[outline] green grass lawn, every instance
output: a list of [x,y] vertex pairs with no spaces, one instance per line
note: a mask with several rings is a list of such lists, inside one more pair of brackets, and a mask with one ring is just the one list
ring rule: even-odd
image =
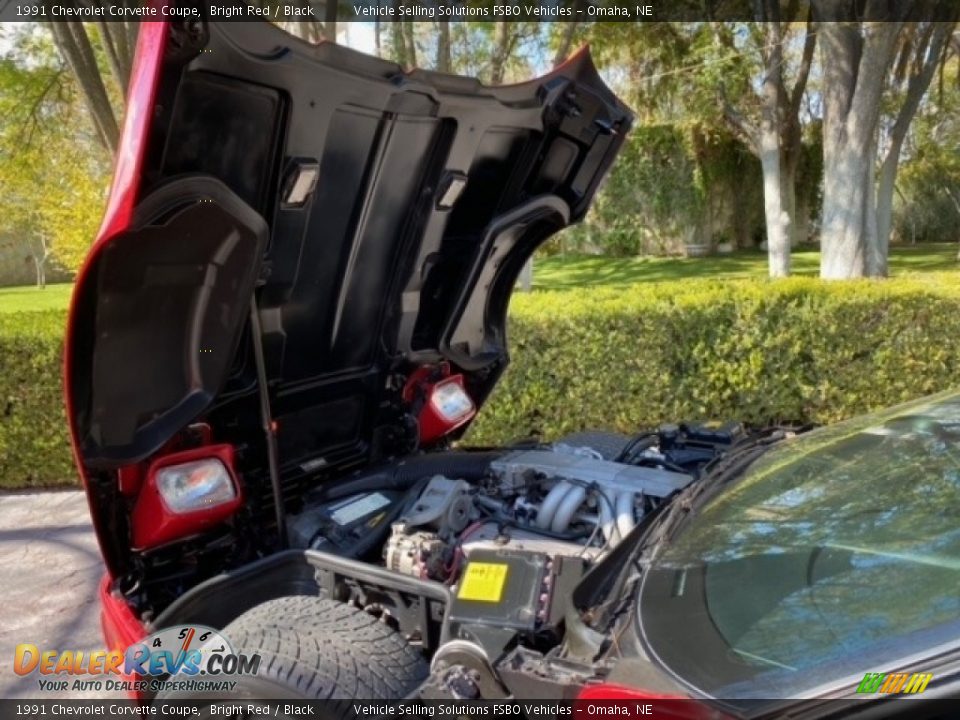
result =
[[[647,257],[616,258],[600,256],[568,255],[536,259],[534,266],[534,289],[555,290],[597,285],[622,286],[643,282],[680,280],[686,278],[762,278],[768,276],[767,255],[760,250],[741,250],[728,255],[716,255],[705,258]],[[934,271],[960,271],[960,265],[957,261],[958,246],[954,243],[894,247],[890,254],[890,271],[893,276]],[[816,276],[819,271],[819,251],[814,249],[801,249],[792,254],[792,272],[796,275]]]
[[[556,290],[587,286],[625,286],[642,282],[669,281],[687,278],[762,278],[767,276],[767,257],[760,250],[742,250],[728,255],[718,255],[705,258],[645,257],[617,258],[598,256],[569,255],[540,258],[535,262],[534,289]],[[958,246],[952,243],[896,247],[891,251],[890,260],[891,275],[900,275],[936,271],[960,271],[960,265],[957,261]],[[53,284],[41,291],[32,286],[0,288],[0,314],[32,310],[65,309],[69,302],[72,284]],[[818,250],[804,249],[792,253],[793,274],[815,276],[819,269],[819,254]]]
[[49,284],[45,289],[41,290],[33,286],[9,287],[0,287],[0,314],[37,310],[66,309],[69,303],[72,287],[71,283]]

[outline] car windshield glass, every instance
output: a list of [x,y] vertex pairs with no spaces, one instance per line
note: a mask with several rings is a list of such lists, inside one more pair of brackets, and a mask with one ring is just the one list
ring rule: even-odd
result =
[[757,460],[741,478],[705,505],[668,544],[647,574],[640,594],[640,622],[653,652],[673,671],[706,694],[723,699],[801,697],[823,684],[849,680],[868,671],[910,669],[895,664],[959,641],[960,628],[960,393],[940,396],[825,428],[783,443]]

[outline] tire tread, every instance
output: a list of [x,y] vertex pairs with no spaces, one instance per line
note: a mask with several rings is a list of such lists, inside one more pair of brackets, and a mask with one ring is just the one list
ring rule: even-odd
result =
[[428,667],[422,656],[397,633],[374,617],[351,606],[324,598],[309,596],[289,596],[265,602],[246,612],[224,628],[223,632],[238,652],[259,652],[262,658],[259,674],[287,686],[306,697],[318,699],[398,699],[412,692],[428,675]]

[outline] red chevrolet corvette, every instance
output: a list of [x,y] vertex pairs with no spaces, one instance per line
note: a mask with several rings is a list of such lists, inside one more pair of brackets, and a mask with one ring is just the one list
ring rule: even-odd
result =
[[[349,718],[352,698],[691,698],[729,714],[831,716],[877,707],[889,697],[881,692],[854,706],[817,704],[821,698],[865,697],[863,674],[910,669],[933,673],[920,690],[928,697],[946,692],[960,632],[957,508],[960,405],[952,397],[798,437],[784,431],[670,424],[632,437],[600,432],[481,450],[456,445],[508,364],[506,321],[509,298],[523,264],[546,238],[583,218],[630,129],[631,113],[604,84],[585,50],[540,79],[493,88],[468,78],[413,71],[335,45],[305,45],[269,23],[188,20],[143,24],[107,216],[77,284],[70,314],[66,364],[68,414],[75,450],[107,569],[101,588],[105,640],[120,650],[173,626],[186,628],[175,642],[221,642],[260,660],[253,672],[237,675],[236,697],[337,699],[326,710]],[[925,483],[941,500],[931,504],[913,492]],[[204,698],[187,687],[166,697]]]

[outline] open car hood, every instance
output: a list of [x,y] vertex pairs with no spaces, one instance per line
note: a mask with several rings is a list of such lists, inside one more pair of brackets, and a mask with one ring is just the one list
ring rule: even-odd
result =
[[103,228],[76,286],[67,343],[68,415],[82,472],[106,473],[145,462],[192,424],[202,422],[217,442],[231,442],[255,464],[260,462],[256,370],[250,319],[253,300],[260,320],[266,376],[284,473],[358,466],[414,449],[404,382],[420,367],[446,364],[460,374],[476,406],[482,404],[507,362],[505,326],[508,301],[517,276],[534,249],[553,233],[582,218],[629,130],[631,114],[602,82],[585,50],[543,78],[493,89],[470,79],[418,71],[405,73],[396,65],[330,44],[311,47],[266,22],[192,25],[145,23],[141,32],[111,198]]

